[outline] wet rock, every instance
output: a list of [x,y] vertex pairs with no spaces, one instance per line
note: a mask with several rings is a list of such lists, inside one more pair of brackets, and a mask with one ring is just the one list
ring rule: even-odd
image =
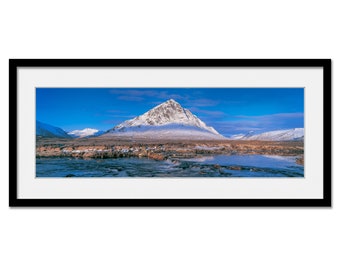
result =
[[242,170],[242,167],[240,166],[229,166],[228,169],[233,170]]
[[223,176],[227,176],[225,177],[232,176],[232,173],[231,173],[226,170],[222,169],[220,170],[219,171],[220,175]]
[[114,175],[117,175],[118,174],[118,170],[116,169],[110,169],[110,173]]
[[164,160],[165,159],[163,155],[156,153],[149,153],[148,156],[148,158],[160,161],[160,160]]
[[300,157],[296,159],[296,164],[300,165],[304,165],[304,157]]
[[183,162],[182,165],[181,163],[179,167],[183,169],[188,169],[190,166],[190,164],[186,162]]
[[257,172],[262,171],[258,168],[252,168],[251,167],[250,172]]

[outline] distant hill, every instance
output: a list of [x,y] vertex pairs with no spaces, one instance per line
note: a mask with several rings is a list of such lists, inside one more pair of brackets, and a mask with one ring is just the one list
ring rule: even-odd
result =
[[64,130],[58,127],[53,126],[45,123],[39,122],[41,121],[36,121],[36,135],[37,137],[54,138],[71,138],[71,136],[67,134]]
[[70,132],[66,133],[69,135],[74,138],[82,138],[95,137],[103,134],[104,132],[105,131],[100,131],[96,129],[88,128],[84,128],[86,129],[78,130],[74,130]]
[[254,134],[251,132],[244,135],[240,134],[230,137],[230,139],[237,140],[251,140],[272,141],[299,141],[304,140],[304,128],[293,128],[295,129],[280,130],[272,131],[259,134]]

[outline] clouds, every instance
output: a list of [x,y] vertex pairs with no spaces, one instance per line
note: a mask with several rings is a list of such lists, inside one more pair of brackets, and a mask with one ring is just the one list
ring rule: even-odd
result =
[[170,92],[166,90],[154,89],[133,89],[127,88],[129,89],[114,89],[110,90],[110,93],[116,95],[118,100],[131,101],[139,101],[139,102],[151,99],[155,99],[156,98],[162,100],[173,99],[182,100],[186,97],[179,94],[170,93]]
[[189,107],[191,108],[188,108],[191,112],[199,114],[205,116],[213,117],[218,118],[223,118],[227,117],[227,114],[225,112],[216,110],[210,110],[193,107]]
[[215,106],[220,103],[219,102],[219,101],[215,99],[200,98],[196,99],[191,98],[187,101],[192,105],[198,107],[210,107]]
[[239,122],[248,123],[252,126],[257,127],[263,129],[267,129],[271,127],[275,127],[280,128],[290,126],[299,127],[303,127],[304,123],[304,114],[299,112],[295,112],[297,113],[282,113],[266,115],[252,116],[235,116],[235,117]]
[[133,96],[125,95],[121,95],[123,96],[118,96],[117,98],[118,100],[129,101],[134,101],[139,102],[144,101],[144,98],[139,96]]
[[108,92],[116,97],[115,98],[122,101],[135,102],[147,102],[153,105],[157,105],[169,99],[173,99],[181,103],[185,107],[191,106],[198,107],[210,107],[218,105],[221,102],[217,99],[205,98],[205,94],[200,91],[189,89],[191,88],[185,89],[186,88],[181,89],[165,88],[164,89],[158,88],[128,88],[124,89],[120,88],[118,89],[112,89]]
[[214,123],[217,129],[223,134],[228,135],[232,135],[238,133],[248,133],[249,131],[262,132],[271,131],[281,129],[287,129],[304,127],[304,114],[300,112],[294,113],[283,113],[264,115],[251,116],[243,115],[239,115],[231,116],[224,121],[218,121]]
[[300,118],[304,116],[304,114],[300,112],[295,112],[297,113],[281,113],[265,115],[257,115],[253,116],[243,115],[236,115],[235,118],[253,119],[259,121],[268,121],[280,119],[289,119]]

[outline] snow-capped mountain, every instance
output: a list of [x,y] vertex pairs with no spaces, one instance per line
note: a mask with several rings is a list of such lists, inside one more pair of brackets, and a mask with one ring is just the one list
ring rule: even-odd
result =
[[111,136],[124,135],[136,137],[149,138],[179,139],[183,138],[195,140],[196,139],[224,139],[224,137],[217,132],[214,128],[208,126],[196,116],[191,113],[188,109],[184,109],[179,103],[172,99],[171,99],[153,108],[145,113],[130,120],[128,120],[116,126],[103,135],[101,136]]
[[304,128],[295,128],[293,129],[272,131],[259,134],[253,134],[249,136],[250,133],[247,134],[242,136],[240,135],[233,136],[229,139],[240,140],[251,140],[272,141],[286,141],[299,140],[303,140],[304,138]]
[[105,132],[90,128],[84,128],[86,129],[78,130],[74,130],[67,133],[69,135],[74,138],[80,138],[93,137],[102,135]]
[[41,121],[36,121],[36,136],[52,138],[58,137],[56,138],[70,138],[71,136],[67,134],[64,130],[58,127],[53,126],[45,123],[39,122]]

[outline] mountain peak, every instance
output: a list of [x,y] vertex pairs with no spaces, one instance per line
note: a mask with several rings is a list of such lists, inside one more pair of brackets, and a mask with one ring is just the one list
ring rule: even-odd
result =
[[128,129],[131,131],[131,128],[139,128],[140,131],[143,126],[144,130],[146,128],[155,127],[158,131],[160,128],[164,129],[168,128],[174,130],[175,128],[180,129],[195,129],[204,132],[212,134],[217,135],[223,138],[214,128],[208,126],[196,116],[192,114],[189,110],[182,107],[178,102],[173,99],[170,99],[156,106],[145,113],[130,120],[128,120],[118,125],[108,132],[125,131]]
[[98,136],[104,133],[103,131],[100,131],[96,129],[90,128],[84,128],[86,129],[79,130],[75,130],[68,132],[68,135],[72,136],[70,137],[78,138],[91,137]]
[[159,105],[166,104],[170,104],[177,105],[181,106],[178,102],[173,99],[170,99],[166,101]]
[[181,110],[183,110],[183,108],[178,102],[173,99],[170,99],[158,105],[152,109],[150,111],[154,109],[165,107],[169,108],[169,109],[171,108],[175,110],[176,110],[176,109],[180,111]]
[[178,102],[177,102],[173,99],[172,98],[168,100],[163,103],[177,103],[178,105]]

